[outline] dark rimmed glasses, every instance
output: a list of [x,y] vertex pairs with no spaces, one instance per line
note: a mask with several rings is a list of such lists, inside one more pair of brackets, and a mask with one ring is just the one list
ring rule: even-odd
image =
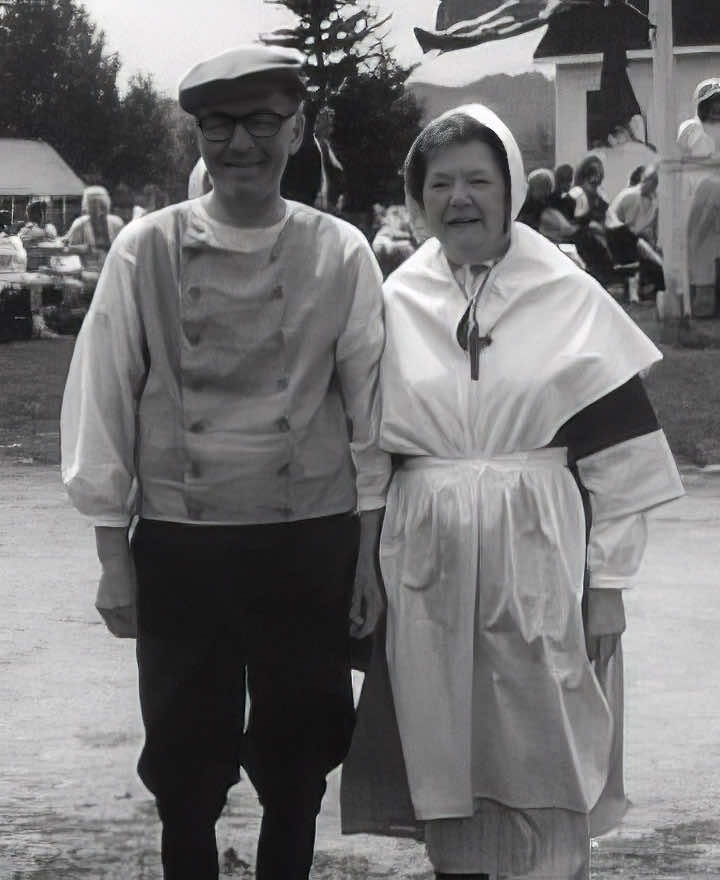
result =
[[241,125],[250,136],[258,138],[268,138],[277,135],[284,122],[294,116],[295,112],[285,115],[267,111],[251,113],[240,117],[217,113],[210,114],[198,120],[197,124],[206,140],[213,142],[227,142],[233,137],[237,124]]

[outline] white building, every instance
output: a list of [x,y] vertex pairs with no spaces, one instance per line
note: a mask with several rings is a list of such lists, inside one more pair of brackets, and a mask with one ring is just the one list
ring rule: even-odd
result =
[[[534,53],[535,61],[555,64],[555,96],[556,164],[567,162],[575,166],[590,149],[597,145],[599,121],[594,116],[593,94],[600,88],[607,10],[601,1],[595,6],[581,6],[551,17],[547,31]],[[720,4],[715,0],[673,0],[675,75],[673,85],[676,111],[675,128],[683,120],[693,115],[692,96],[695,87],[702,79],[720,75]],[[627,50],[629,78],[646,121],[648,143],[653,143],[657,126],[653,116],[652,83],[652,52],[649,42],[648,22],[628,5],[616,12],[623,16],[622,32]],[[617,182],[639,164],[644,164],[642,144],[634,144],[618,163],[610,150],[603,151],[606,162],[606,191],[610,197],[617,191]],[[648,0],[633,0],[633,5],[642,13],[648,13]]]

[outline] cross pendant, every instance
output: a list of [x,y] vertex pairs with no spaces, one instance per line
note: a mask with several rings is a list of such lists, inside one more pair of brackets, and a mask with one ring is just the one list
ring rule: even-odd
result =
[[470,358],[471,372],[471,379],[477,381],[479,378],[479,354],[492,343],[492,339],[490,335],[479,336],[478,330],[475,325],[469,333],[468,344],[468,349]]

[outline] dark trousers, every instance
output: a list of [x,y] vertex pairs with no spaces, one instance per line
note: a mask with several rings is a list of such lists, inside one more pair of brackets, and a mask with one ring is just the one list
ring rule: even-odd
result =
[[[350,743],[354,721],[349,655],[348,618],[359,536],[358,517],[348,514],[290,523],[253,526],[196,526],[141,520],[132,539],[138,579],[138,628],[137,651],[141,707],[146,739],[137,770],[155,798],[162,823],[162,856],[165,880],[215,880],[219,876],[215,826],[225,803],[227,791],[239,778],[239,765],[245,768],[264,806],[255,871],[258,880],[307,880],[312,860],[316,819],[324,792],[326,773],[342,762]],[[250,699],[249,720],[245,726],[246,693]]]

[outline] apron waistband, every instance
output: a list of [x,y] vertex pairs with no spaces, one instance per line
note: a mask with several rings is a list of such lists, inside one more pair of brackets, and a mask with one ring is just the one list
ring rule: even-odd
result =
[[567,447],[551,447],[541,449],[510,453],[484,457],[478,456],[459,458],[450,458],[434,456],[410,456],[404,462],[400,468],[410,470],[429,468],[472,467],[485,467],[519,469],[554,466],[567,467]]

